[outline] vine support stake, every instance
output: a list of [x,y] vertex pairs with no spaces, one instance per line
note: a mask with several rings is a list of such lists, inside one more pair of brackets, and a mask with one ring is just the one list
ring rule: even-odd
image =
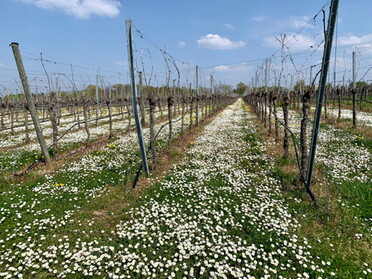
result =
[[198,81],[199,74],[199,70],[197,65],[196,67],[196,85],[195,83],[196,89],[196,123],[198,126],[199,122],[199,79]]
[[356,123],[356,51],[353,51],[352,54],[352,127],[355,128],[357,124]]
[[265,60],[265,91],[266,95],[268,91],[268,76],[269,64],[269,60],[267,57]]
[[317,97],[317,101],[314,122],[313,126],[311,142],[310,151],[308,162],[307,173],[305,185],[306,189],[312,200],[316,203],[316,200],[312,193],[310,189],[315,157],[317,143],[320,123],[322,106],[323,99],[326,85],[328,69],[329,68],[333,37],[335,28],[339,0],[332,0],[331,4],[329,17],[324,49],[320,79]]
[[45,162],[47,165],[51,163],[51,161],[48,150],[40,123],[39,119],[32,97],[31,92],[24,67],[21,55],[19,49],[19,43],[13,42],[9,45],[12,49],[19,74],[28,105],[29,109],[33,122],[37,136],[42,152],[44,156]]
[[99,67],[96,74],[96,86],[95,90],[96,100],[96,117],[97,119],[96,124],[98,124],[98,116],[100,113],[100,106],[99,89]]
[[144,170],[146,175],[150,174],[149,173],[148,160],[147,162],[146,150],[144,144],[144,140],[143,138],[141,124],[138,113],[137,94],[136,89],[134,69],[133,49],[132,40],[132,20],[125,20],[126,25],[127,41],[128,54],[129,70],[131,81],[132,97],[132,101],[133,113],[135,121],[139,144],[141,154],[142,164]]

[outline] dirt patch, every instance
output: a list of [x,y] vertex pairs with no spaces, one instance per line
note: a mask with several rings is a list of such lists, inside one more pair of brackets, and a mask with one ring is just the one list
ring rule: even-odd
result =
[[103,217],[108,215],[107,211],[105,210],[95,210],[92,212],[93,216],[98,217]]

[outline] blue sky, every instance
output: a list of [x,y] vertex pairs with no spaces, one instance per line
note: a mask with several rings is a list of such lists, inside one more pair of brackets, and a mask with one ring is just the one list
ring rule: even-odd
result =
[[[281,85],[289,86],[291,74],[294,80],[300,78],[309,79],[309,67],[322,61],[322,12],[312,21],[311,19],[324,7],[327,17],[329,9],[328,1],[268,0],[257,1],[237,0],[224,1],[220,0],[211,1],[199,0],[175,1],[73,0],[1,0],[0,5],[0,85],[0,93],[6,89],[12,91],[18,88],[16,67],[9,44],[14,41],[20,43],[25,65],[33,90],[45,91],[45,76],[39,60],[42,51],[49,76],[53,78],[59,77],[61,86],[67,89],[72,86],[67,77],[71,77],[71,62],[76,82],[80,87],[95,82],[95,75],[99,66],[103,82],[111,85],[118,82],[127,82],[127,56],[125,28],[125,19],[131,18],[135,25],[144,35],[144,40],[136,31],[134,37],[138,69],[141,69],[141,54],[148,80],[153,66],[152,85],[163,84],[165,80],[166,66],[159,48],[165,50],[175,58],[181,73],[181,84],[194,83],[194,65],[201,67],[201,85],[209,85],[209,76],[213,75],[216,81],[234,85],[241,81],[249,84],[265,58],[271,58],[270,69],[270,85],[278,81],[280,76]],[[344,75],[346,81],[350,78],[351,62],[351,52],[356,49],[358,64],[358,79],[362,77],[372,64],[372,20],[370,14],[372,10],[372,0],[356,0],[352,1],[340,0],[337,34],[337,53],[331,54],[336,61],[336,82],[341,82]],[[286,57],[282,69],[280,48],[275,37],[286,36]],[[176,69],[171,66],[171,79],[176,78]],[[363,79],[372,80],[370,71]],[[258,73],[262,84],[262,71]],[[289,58],[290,53],[293,57],[293,63]]]

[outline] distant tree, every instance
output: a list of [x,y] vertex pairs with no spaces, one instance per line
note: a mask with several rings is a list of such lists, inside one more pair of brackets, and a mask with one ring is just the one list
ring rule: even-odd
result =
[[232,92],[233,90],[232,86],[231,85],[221,84],[214,87],[214,92],[224,94],[228,94]]
[[294,90],[297,91],[301,89],[305,90],[308,89],[308,86],[305,85],[305,81],[304,80],[300,80],[296,82],[294,86]]
[[333,88],[332,83],[327,83],[326,86],[327,89],[329,90]]
[[96,86],[94,85],[88,85],[84,91],[85,95],[88,99],[91,98],[91,99],[95,98]]
[[[368,86],[368,83],[364,81],[359,81],[357,82],[356,83],[356,88],[363,88]],[[353,83],[351,82],[349,86],[351,88],[353,87]]]
[[245,93],[245,92],[248,87],[247,85],[242,82],[241,82],[237,84],[236,89],[236,93],[241,95]]

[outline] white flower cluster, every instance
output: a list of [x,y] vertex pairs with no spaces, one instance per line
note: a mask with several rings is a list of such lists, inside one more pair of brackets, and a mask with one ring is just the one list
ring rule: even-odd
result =
[[[272,164],[264,154],[264,145],[257,140],[243,141],[246,134],[252,135],[256,133],[253,123],[249,117],[242,109],[242,100],[222,112],[211,124],[206,127],[202,135],[189,149],[187,159],[176,167],[170,176],[164,180],[141,199],[140,204],[129,211],[127,220],[118,224],[114,232],[106,232],[102,238],[93,238],[87,241],[81,239],[71,240],[66,237],[60,237],[57,245],[37,245],[35,239],[25,244],[23,240],[0,254],[0,266],[3,271],[0,275],[6,278],[43,273],[48,277],[69,278],[77,276],[112,278],[324,278],[336,274],[330,271],[330,266],[311,254],[311,247],[305,239],[301,239],[294,233],[299,224],[290,214],[284,201],[280,196],[280,183],[270,176]],[[90,239],[86,232],[79,231],[85,238]],[[70,170],[81,172],[82,168]]]
[[[0,148],[7,148],[5,152],[0,152],[0,172],[8,171],[12,169],[14,170],[22,166],[22,161],[27,154],[28,156],[30,152],[39,152],[40,146],[36,141],[36,136],[33,130],[30,134],[30,138],[35,141],[28,144],[24,144],[25,138],[26,138],[24,133],[17,134],[13,136],[9,136],[1,138],[0,143]],[[86,131],[82,128],[79,129],[77,126],[59,140],[59,148],[61,149],[73,145],[81,144],[85,142],[87,138]],[[91,139],[94,140],[109,134],[109,124],[107,123],[107,119],[100,119],[98,126],[92,127],[89,128]],[[125,118],[121,120],[121,116],[114,116],[112,126],[113,131],[121,131],[127,128],[129,121]],[[45,127],[43,131],[44,135],[49,138],[47,141],[48,146],[52,144],[52,138],[51,140],[52,130],[48,121],[41,124]],[[61,128],[65,127],[64,129],[60,129],[60,134],[64,133],[65,130],[69,128],[74,121],[72,117],[68,119],[70,121],[61,122]],[[160,112],[155,112],[155,118],[160,117]],[[166,111],[163,115],[167,115]],[[134,125],[134,121],[132,121],[132,125]]]
[[[372,155],[368,148],[361,145],[356,142],[357,137],[341,129],[337,129],[330,125],[326,124],[320,129],[316,157],[316,162],[325,164],[327,171],[327,175],[331,178],[332,182],[337,183],[341,181],[359,182],[363,182],[372,184]],[[301,115],[295,111],[289,111],[290,127],[289,127],[295,134],[299,138],[300,131]],[[278,118],[282,120],[283,118],[283,114],[280,110],[278,113]],[[308,135],[310,141],[312,127],[310,123]]]
[[[0,209],[0,248],[0,277],[13,278],[21,275],[28,269],[46,269],[53,262],[49,262],[52,252],[45,252],[41,250],[45,242],[51,234],[71,223],[76,222],[81,226],[81,221],[73,219],[75,211],[80,209],[81,205],[103,194],[108,184],[117,185],[125,176],[127,169],[123,167],[132,161],[132,167],[138,165],[138,146],[136,133],[132,132],[127,135],[121,137],[96,152],[86,154],[67,164],[57,172],[47,175],[37,183],[30,185],[15,185],[7,191],[0,193],[0,201],[2,201]],[[160,148],[166,144],[168,135],[167,129],[162,129],[156,145]],[[181,122],[175,122],[173,128],[175,138],[181,132]],[[143,132],[147,143],[149,136],[149,129],[145,128]],[[63,243],[58,248],[70,248],[63,238]],[[100,177],[93,184],[91,177]],[[155,126],[156,131],[164,123]],[[24,259],[19,262],[15,263],[17,258]],[[31,264],[35,259],[38,263]],[[116,173],[117,177],[112,176]],[[94,224],[93,220],[90,225]]]
[[[357,111],[357,123],[370,127],[372,127],[372,114],[367,112],[359,111]],[[346,109],[342,109],[341,112],[341,119],[345,119],[352,120],[352,110]],[[329,108],[328,111],[330,115],[331,116],[335,118],[339,117],[338,116],[338,109],[333,108]]]

